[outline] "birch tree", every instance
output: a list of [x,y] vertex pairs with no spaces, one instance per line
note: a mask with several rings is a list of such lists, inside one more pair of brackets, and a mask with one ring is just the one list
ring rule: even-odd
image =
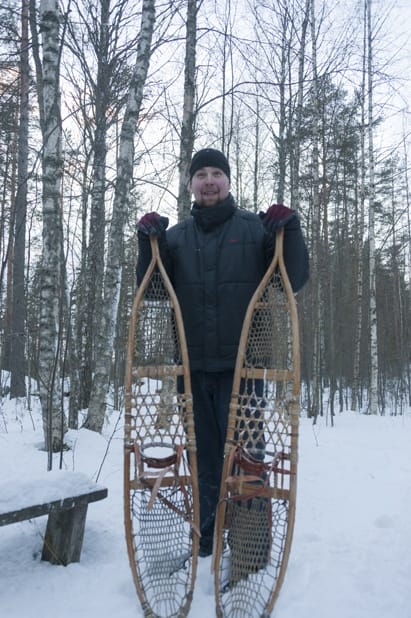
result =
[[88,408],[96,354],[95,346],[96,330],[102,322],[99,315],[102,306],[108,205],[112,194],[111,166],[107,164],[107,156],[110,151],[110,139],[116,144],[112,125],[118,122],[125,105],[125,98],[131,72],[129,57],[136,49],[137,32],[131,36],[127,24],[134,21],[138,6],[134,8],[129,0],[104,0],[100,1],[73,0],[73,8],[68,26],[65,60],[63,67],[72,92],[69,108],[73,120],[80,135],[78,147],[84,154],[84,162],[76,155],[74,164],[81,169],[81,182],[76,178],[82,197],[82,232],[80,272],[75,288],[76,303],[75,322],[77,362],[71,362],[70,405],[83,408]]
[[313,390],[310,414],[315,420],[321,409],[321,302],[319,268],[320,222],[319,168],[319,121],[318,98],[317,51],[317,40],[315,10],[315,1],[311,0],[310,13],[312,64],[312,93],[313,115],[312,138],[312,259],[312,299],[313,309],[312,313],[313,319],[313,334],[312,338],[313,344],[312,356],[313,378]]
[[221,149],[229,159],[231,142],[233,137],[234,121],[235,114],[234,109],[234,80],[233,49],[232,34],[233,24],[235,20],[235,7],[231,0],[226,0],[224,8],[225,12],[223,26],[222,39],[222,91],[223,95],[221,99]]
[[42,91],[44,124],[43,129],[42,169],[43,175],[42,213],[43,217],[41,272],[40,316],[39,369],[39,388],[42,411],[45,440],[49,455],[48,468],[52,465],[50,454],[61,449],[65,428],[62,400],[62,386],[60,380],[59,363],[61,348],[63,293],[65,285],[64,277],[63,242],[61,200],[62,166],[60,92],[59,76],[61,15],[58,0],[40,0],[40,31],[42,35],[43,54],[41,83],[37,85]]
[[136,63],[131,81],[124,118],[121,129],[117,167],[117,175],[111,224],[109,233],[107,263],[104,282],[104,292],[101,321],[96,342],[96,364],[87,419],[84,426],[100,433],[104,423],[106,408],[106,397],[108,392],[119,297],[123,254],[123,233],[129,205],[129,193],[133,170],[135,134],[143,97],[144,87],[149,67],[151,54],[151,44],[155,20],[155,0],[143,0],[140,31]]
[[93,361],[95,349],[95,327],[101,323],[99,316],[101,309],[101,296],[103,287],[104,265],[105,227],[105,177],[107,148],[106,143],[107,121],[107,108],[109,100],[109,72],[108,58],[110,41],[109,36],[110,0],[102,0],[100,4],[100,19],[99,30],[96,45],[96,53],[98,60],[97,73],[95,87],[95,124],[93,170],[89,241],[87,259],[83,269],[85,281],[83,298],[79,298],[82,309],[78,315],[79,322],[83,325],[84,335],[84,343],[79,351],[82,356],[81,367],[81,394],[80,399],[83,407],[87,407],[91,390]]
[[[301,24],[298,57],[298,89],[296,99],[296,105],[295,118],[293,124],[289,123],[292,130],[293,138],[291,141],[292,147],[290,155],[290,183],[291,207],[298,211],[300,204],[300,190],[299,179],[301,155],[300,148],[303,104],[304,88],[304,77],[306,49],[307,31],[309,22],[310,0],[306,0]],[[290,101],[293,100],[290,93]],[[290,89],[291,87],[291,79],[290,81]]]
[[[354,234],[354,247],[357,271],[356,278],[356,297],[355,295],[356,318],[354,344],[353,375],[353,383],[351,397],[351,407],[353,410],[361,407],[360,388],[360,366],[362,321],[363,315],[363,262],[362,258],[363,248],[362,238],[364,237],[364,216],[366,185],[366,165],[365,132],[366,125],[365,118],[365,114],[366,60],[365,45],[363,46],[363,54],[362,79],[360,93],[361,115],[360,142],[360,176],[359,207],[356,211]],[[366,26],[366,20],[364,15],[363,23],[364,39],[365,44]]]
[[375,203],[376,199],[375,188],[375,171],[373,137],[373,37],[371,0],[365,0],[366,10],[367,38],[366,55],[367,53],[368,111],[368,143],[369,171],[368,184],[369,206],[369,219],[368,223],[369,241],[369,292],[370,296],[369,305],[370,333],[370,379],[369,414],[377,414],[378,410],[378,360],[377,327],[376,287],[375,236]]
[[184,90],[183,112],[181,128],[180,143],[179,168],[178,211],[178,217],[180,221],[189,215],[190,209],[191,197],[189,187],[189,170],[194,142],[195,113],[194,109],[195,103],[196,47],[197,25],[197,0],[187,0],[186,38],[185,53]]

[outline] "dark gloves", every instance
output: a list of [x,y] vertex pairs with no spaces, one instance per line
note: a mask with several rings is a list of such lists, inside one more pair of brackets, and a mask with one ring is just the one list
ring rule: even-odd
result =
[[294,210],[287,207],[281,204],[272,204],[265,213],[260,211],[259,216],[264,226],[269,232],[274,233],[278,229],[287,225],[291,221],[296,218],[296,213]]
[[168,218],[160,215],[156,212],[151,212],[146,214],[141,218],[137,224],[137,231],[143,235],[148,236],[159,236],[167,229],[169,222]]

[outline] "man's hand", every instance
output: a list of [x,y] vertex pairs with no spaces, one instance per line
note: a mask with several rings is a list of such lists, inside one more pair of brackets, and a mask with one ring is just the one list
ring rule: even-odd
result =
[[146,214],[141,218],[137,224],[137,231],[142,234],[148,236],[159,236],[167,229],[169,222],[168,218],[160,215],[156,212],[151,212]]
[[274,204],[270,206],[266,212],[260,212],[259,216],[264,225],[266,229],[273,233],[278,229],[285,226],[296,217],[296,213],[294,210],[287,207],[281,204]]

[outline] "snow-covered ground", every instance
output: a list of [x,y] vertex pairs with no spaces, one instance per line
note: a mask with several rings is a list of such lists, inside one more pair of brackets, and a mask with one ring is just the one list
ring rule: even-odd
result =
[[[403,416],[372,417],[350,412],[338,415],[332,428],[321,418],[315,427],[308,419],[301,419],[297,515],[293,543],[287,575],[273,614],[277,618],[411,618],[411,410]],[[108,498],[89,506],[81,562],[64,567],[51,565],[40,560],[42,541],[46,523],[46,517],[0,527],[0,614],[8,618],[134,618],[143,616],[132,581],[125,544],[122,505],[122,421],[118,413],[113,413],[102,436],[84,429],[68,432],[72,449],[64,453],[64,468],[84,473],[108,487]],[[30,412],[4,398],[0,403],[0,477],[2,482],[29,481],[46,470],[48,455],[42,450],[43,436],[38,408]],[[212,577],[210,573],[211,558],[200,559],[194,598],[190,615],[196,618],[209,618],[215,615]]]

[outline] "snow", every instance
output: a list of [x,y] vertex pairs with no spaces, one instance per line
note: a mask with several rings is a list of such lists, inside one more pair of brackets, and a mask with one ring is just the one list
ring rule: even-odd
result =
[[4,513],[23,509],[35,505],[41,505],[64,500],[65,498],[79,496],[102,488],[85,475],[78,472],[73,472],[66,470],[53,470],[49,472],[44,472],[37,477],[20,480],[18,484],[13,480],[15,479],[0,483],[0,512]]
[[[411,456],[411,410],[402,416],[369,416],[346,411],[336,417],[334,428],[322,417],[315,426],[306,418],[301,418],[297,513],[293,543],[286,577],[272,616],[279,618],[411,618]],[[112,412],[102,436],[84,429],[69,432],[68,439],[72,449],[63,453],[63,469],[79,472],[108,488],[108,498],[89,505],[81,562],[63,567],[41,562],[42,537],[45,531],[46,516],[0,528],[0,585],[1,615],[13,618],[138,618],[143,616],[133,584],[126,551],[123,522],[122,419],[118,412]],[[1,479],[8,488],[10,501],[15,493],[14,482],[30,482],[41,477],[47,467],[47,456],[44,450],[40,416],[37,406],[30,413],[20,404],[3,399],[0,410],[0,461]],[[200,559],[193,603],[190,615],[196,618],[209,618],[215,615],[213,579],[210,570],[211,558]],[[56,456],[54,467],[58,468],[60,456]]]

